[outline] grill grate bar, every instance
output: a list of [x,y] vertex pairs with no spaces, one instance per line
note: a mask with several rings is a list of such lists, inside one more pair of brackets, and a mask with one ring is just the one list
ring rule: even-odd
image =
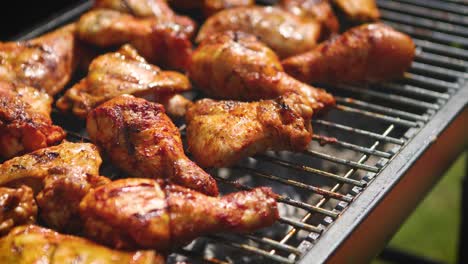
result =
[[274,181],[280,182],[286,185],[290,185],[299,188],[309,190],[321,195],[343,201],[350,202],[354,199],[353,198],[339,193],[333,192],[328,191],[328,190],[317,187],[310,185],[304,184],[304,183],[289,179],[285,179],[280,177],[269,174],[264,173],[248,167],[236,166],[238,167],[231,167],[234,169],[241,170],[254,175],[260,177]]
[[425,64],[419,62],[413,61],[411,69],[412,69],[430,72],[434,74],[437,74],[445,76],[456,79],[457,78],[467,79],[468,78],[468,74],[466,73],[461,72],[436,66]]
[[323,232],[323,229],[307,224],[306,224],[302,221],[298,221],[285,217],[280,217],[278,221],[278,222],[289,225],[296,229],[299,229],[315,233],[319,233],[319,234]]
[[298,171],[302,171],[319,175],[328,178],[335,180],[335,181],[349,184],[357,186],[362,187],[366,186],[366,183],[364,182],[351,179],[345,178],[336,174],[309,167],[310,166],[300,165],[284,161],[280,159],[264,155],[254,157],[259,160],[266,160],[274,164],[293,169]]
[[301,251],[296,248],[286,244],[282,244],[277,241],[274,240],[266,237],[258,237],[251,235],[245,235],[246,238],[253,241],[260,243],[266,244],[268,245],[287,252],[297,255],[301,255],[302,253]]
[[240,249],[257,254],[262,256],[273,260],[280,263],[293,264],[296,262],[294,261],[286,258],[275,254],[271,254],[268,252],[259,248],[245,244],[239,243],[234,241],[228,240],[224,237],[212,236],[207,237],[221,243],[231,247]]
[[447,45],[440,44],[425,40],[419,39],[413,37],[413,41],[414,41],[416,45],[428,50],[435,52],[441,53],[451,57],[465,59],[463,60],[468,60],[468,51],[463,49]]
[[383,141],[400,145],[402,145],[406,142],[404,140],[382,135],[368,131],[355,128],[335,123],[320,119],[315,119],[317,120],[312,120],[313,123],[327,126],[350,132],[355,132],[353,133],[359,134],[375,139]]
[[353,161],[340,158],[327,154],[316,151],[310,150],[308,150],[303,153],[306,154],[306,155],[316,157],[336,163],[346,165],[353,168],[360,169],[376,173],[380,171],[381,170],[377,167],[359,163]]
[[404,111],[392,108],[379,105],[370,103],[352,98],[346,97],[335,96],[336,101],[339,103],[351,104],[354,105],[373,110],[385,113],[385,114],[397,116],[419,121],[427,122],[430,119],[426,116],[419,115]]
[[424,86],[435,87],[447,91],[447,89],[458,89],[459,87],[460,86],[456,83],[449,82],[425,76],[420,75],[413,73],[408,73],[410,74],[405,74],[405,81],[407,81],[417,83]]
[[339,104],[334,107],[344,112],[359,113],[359,114],[374,118],[383,121],[396,124],[407,127],[417,127],[418,125],[417,123],[410,121],[381,114],[364,110],[358,109],[351,107]]
[[379,84],[379,86],[384,88],[402,92],[410,93],[416,95],[422,96],[433,99],[441,99],[445,100],[449,99],[449,95],[445,93],[441,93],[433,91],[420,88],[415,86],[409,85],[401,85],[394,83],[381,83],[383,84]]
[[[335,212],[334,212],[318,207],[302,202],[295,200],[285,196],[278,195],[276,199],[279,202],[291,205],[300,208],[318,213],[329,216],[333,218],[335,218],[339,215]],[[243,190],[252,190],[252,187],[247,186],[242,184],[241,183],[228,180],[216,175],[212,175],[213,177],[221,182],[231,185],[238,189]]]
[[468,39],[466,38],[456,36],[452,35],[427,29],[415,28],[412,26],[400,23],[394,21],[390,21],[383,19],[385,23],[401,31],[416,37],[420,37],[434,41],[442,42],[442,43],[450,45],[452,43],[457,43],[463,46],[468,46]]
[[462,71],[466,71],[468,67],[468,63],[465,61],[458,59],[446,56],[436,54],[425,51],[420,51],[416,57],[415,60],[420,61],[422,61],[430,63],[437,63],[442,64],[446,67],[456,67],[458,68]]
[[176,254],[180,255],[201,261],[203,263],[223,264],[231,264],[231,263],[214,258],[208,258],[203,256],[199,253],[181,248],[182,249],[177,249]]
[[344,148],[367,154],[381,157],[386,158],[388,159],[392,157],[392,154],[390,153],[377,150],[372,150],[372,149],[357,145],[339,140],[335,139],[337,138],[330,139],[324,136],[314,134],[313,136],[313,140],[318,142],[322,145],[327,144],[331,144],[338,145]]
[[392,21],[396,21],[404,23],[413,25],[415,26],[447,33],[456,35],[466,37],[468,36],[466,29],[462,26],[460,26],[444,22],[437,21],[420,17],[415,17],[411,15],[406,15],[400,12],[396,12],[385,10],[381,10],[382,18],[387,19]]
[[[291,229],[283,238],[280,242],[281,243],[286,243],[296,234],[298,230],[296,229]],[[380,135],[386,137],[387,136],[393,131],[394,127],[395,126],[391,125]],[[352,168],[354,169],[351,169],[346,173],[344,177],[348,178],[352,176],[356,171],[356,169]],[[312,213],[307,213],[301,220],[301,222],[306,222],[312,217]],[[330,190],[335,192],[342,188],[342,183],[338,183]],[[327,198],[323,198],[315,205],[319,207],[324,205],[328,200]],[[358,162],[361,163],[365,162],[365,161],[370,157],[366,155],[362,155]],[[375,141],[373,145],[369,148],[373,149],[376,149],[380,143],[380,141]],[[274,254],[275,250],[273,250],[269,253]]]
[[409,4],[420,7],[430,7],[428,8],[439,10],[456,14],[467,15],[468,15],[468,9],[466,5],[461,5],[452,3],[448,3],[445,1],[423,0],[397,0],[397,2],[401,2]]
[[337,85],[336,88],[338,88],[362,94],[371,96],[389,101],[421,108],[425,109],[429,109],[438,110],[439,106],[435,104],[430,103],[414,99],[398,95],[391,94],[374,91],[366,89],[366,90],[348,85]]
[[468,19],[466,16],[462,16],[454,14],[452,14],[449,16],[444,12],[439,11],[432,9],[420,6],[416,6],[408,4],[403,3],[399,3],[395,1],[387,1],[377,0],[378,6],[382,9],[391,10],[408,13],[413,15],[430,18],[443,21],[446,21],[450,23],[454,23],[468,26]]

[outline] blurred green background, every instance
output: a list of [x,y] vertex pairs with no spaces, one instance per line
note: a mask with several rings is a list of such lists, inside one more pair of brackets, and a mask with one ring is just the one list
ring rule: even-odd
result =
[[[388,245],[394,248],[402,249],[409,252],[442,261],[448,263],[456,263],[457,255],[460,215],[461,187],[463,175],[466,171],[465,165],[467,158],[467,153],[460,156],[432,191],[407,220]],[[372,264],[381,264],[388,263],[378,259],[375,259]]]

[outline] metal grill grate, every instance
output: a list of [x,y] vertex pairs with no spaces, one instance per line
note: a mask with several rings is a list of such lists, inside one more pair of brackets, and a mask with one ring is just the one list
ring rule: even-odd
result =
[[[309,149],[303,153],[267,153],[246,159],[236,167],[210,171],[224,190],[247,189],[261,185],[270,185],[278,194],[283,216],[276,225],[254,234],[242,235],[218,235],[201,238],[171,256],[173,260],[186,257],[192,260],[211,263],[250,262],[256,263],[270,260],[281,263],[296,263],[315,245],[320,242],[321,235],[345,212],[347,208],[385,168],[438,111],[463,87],[468,76],[468,18],[468,6],[465,1],[417,0],[399,0],[395,1],[377,0],[384,22],[412,36],[417,46],[417,56],[409,72],[400,80],[362,87],[344,85],[325,87],[336,96],[338,105],[325,116],[313,120],[315,135]],[[76,127],[69,129],[69,137],[75,140],[87,140]],[[181,125],[182,135],[186,126]],[[89,2],[82,5],[89,8]]]

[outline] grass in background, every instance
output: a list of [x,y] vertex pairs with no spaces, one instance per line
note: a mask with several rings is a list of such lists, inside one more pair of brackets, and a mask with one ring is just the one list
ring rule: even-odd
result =
[[[394,248],[401,249],[419,255],[421,255],[448,263],[456,263],[457,256],[460,214],[461,185],[463,177],[466,171],[465,164],[467,158],[466,153],[460,157],[426,198],[404,224],[391,241],[389,245]],[[380,260],[375,260],[372,264],[387,263]]]

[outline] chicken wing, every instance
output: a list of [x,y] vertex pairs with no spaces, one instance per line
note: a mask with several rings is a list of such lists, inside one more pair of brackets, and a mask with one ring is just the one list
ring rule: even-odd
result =
[[4,186],[17,187],[23,185],[30,186],[37,194],[37,202],[40,209],[40,217],[50,226],[58,230],[70,232],[80,228],[80,222],[78,214],[78,205],[82,198],[90,189],[109,182],[107,178],[99,176],[99,167],[102,162],[97,149],[94,145],[86,143],[74,143],[66,142],[57,146],[41,149],[26,155],[14,158],[5,162],[0,165],[0,186]]
[[376,82],[401,77],[405,71],[409,68],[415,55],[415,45],[410,37],[391,28],[391,27],[381,24],[365,24],[351,29],[338,37],[323,43],[311,51],[285,59],[282,63],[285,71],[298,79],[307,83],[345,83]]
[[254,6],[250,7],[240,7],[224,10],[208,18],[201,28],[197,36],[196,41],[201,42],[216,33],[232,30],[233,31],[242,31],[256,36],[273,50],[282,58],[307,51],[316,46],[320,33],[320,26],[318,22],[311,19],[304,19],[289,13],[279,8],[273,7],[267,7]]
[[7,236],[0,239],[0,263],[19,263],[24,264],[47,263],[67,263],[82,264],[89,263],[112,264],[161,264],[165,263],[164,258],[153,251],[121,251],[108,248],[94,243],[85,239],[73,236],[60,234],[52,230],[32,225],[18,227],[12,230]]
[[37,212],[37,206],[34,197],[32,189],[26,186],[21,186],[16,189],[0,187],[0,236],[7,234],[11,229],[18,225],[33,224],[36,222]]
[[363,22],[372,21],[377,21],[380,17],[380,13],[376,4],[376,0],[333,0],[334,4],[345,14],[347,18],[353,21]]
[[321,26],[321,39],[327,38],[331,34],[339,32],[339,23],[328,0],[280,0],[278,4],[281,8],[293,14],[301,17],[313,19],[319,22]]
[[166,115],[162,105],[154,103],[128,95],[122,95],[104,103],[89,113],[87,120],[87,129],[92,141],[105,150],[114,164],[129,174],[137,177],[154,178],[166,178],[174,182],[209,195],[218,195],[218,190],[215,180],[185,156],[179,130]]
[[180,186],[172,185],[161,186],[157,181],[150,179],[125,179],[116,181],[92,190],[83,200],[80,205],[81,216],[85,223],[85,233],[88,237],[105,244],[119,248],[148,248],[165,251],[175,246],[182,245],[201,235],[218,232],[251,232],[260,228],[272,225],[279,218],[275,195],[270,188],[256,188],[252,190],[234,193],[220,198],[207,196]]
[[48,95],[36,89],[19,84],[17,86],[9,82],[0,81],[0,157],[9,158],[59,143],[65,137],[65,133],[60,127],[53,125],[49,115],[52,101]]
[[245,6],[251,6],[255,4],[255,0],[168,0],[169,4],[175,8],[178,9],[193,12],[202,12],[204,17],[208,17],[222,10],[230,8]]
[[106,9],[97,9],[84,14],[77,23],[77,35],[84,41],[100,47],[109,47],[122,45],[126,43],[130,43],[137,49],[140,54],[150,62],[178,69],[185,69],[190,59],[192,45],[190,41],[190,36],[183,31],[180,27],[170,23],[165,23],[159,22],[157,18],[153,17],[140,18],[114,10]]
[[158,67],[148,63],[129,45],[125,45],[116,52],[102,55],[95,59],[90,66],[87,77],[67,91],[63,97],[58,100],[57,107],[64,111],[72,109],[73,113],[81,118],[85,118],[88,112],[100,104],[119,95],[126,94],[132,94],[138,96],[150,96],[156,99],[163,99],[161,103],[165,103],[166,109],[175,111],[168,114],[174,115],[185,114],[184,108],[176,107],[168,107],[170,100],[164,100],[164,98],[169,98],[174,97],[174,94],[186,91],[191,88],[191,84],[185,75],[177,72],[163,71]]
[[77,42],[74,36],[75,26],[72,24],[40,37],[32,40],[21,42],[0,42],[0,80],[12,82],[16,84],[22,84],[46,91],[49,95],[54,95],[61,91],[69,81],[74,70],[79,62],[80,46]]
[[188,17],[184,16],[180,16],[174,13],[165,0],[96,0],[94,6],[96,8],[104,8],[111,9],[130,14],[137,17],[156,17],[159,23],[167,23],[169,27],[179,27],[181,31],[190,38],[192,38],[196,29],[196,23]]
[[296,80],[285,73],[278,58],[272,50],[252,36],[241,32],[234,32],[230,31],[216,34],[202,42],[194,52],[189,70],[190,77],[197,87],[211,97],[223,99],[246,100],[272,99],[288,92],[296,92],[302,95],[305,102],[315,110],[320,110],[335,103],[334,98],[322,89],[318,89]]
[[196,102],[188,111],[186,115],[188,148],[196,162],[203,167],[223,167],[233,165],[241,159],[268,150],[283,150],[302,151],[307,147],[312,138],[312,130],[310,121],[312,110],[307,106],[301,105],[301,100],[297,94],[288,94],[275,100],[268,100],[250,103],[231,101],[216,101],[209,99],[204,99]]

